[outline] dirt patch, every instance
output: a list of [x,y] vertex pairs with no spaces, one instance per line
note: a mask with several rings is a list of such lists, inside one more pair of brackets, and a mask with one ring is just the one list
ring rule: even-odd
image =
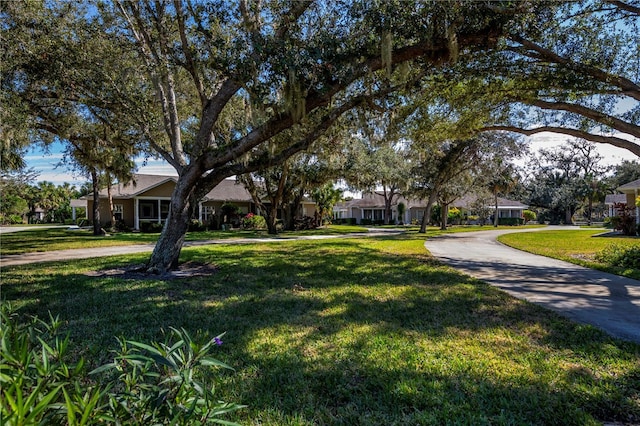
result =
[[121,268],[116,268],[93,271],[90,271],[84,274],[92,277],[111,277],[128,280],[161,280],[165,281],[177,279],[210,276],[218,272],[219,268],[216,265],[196,262],[186,262],[178,266],[178,269],[161,274],[150,273],[145,270],[145,265],[132,265]]

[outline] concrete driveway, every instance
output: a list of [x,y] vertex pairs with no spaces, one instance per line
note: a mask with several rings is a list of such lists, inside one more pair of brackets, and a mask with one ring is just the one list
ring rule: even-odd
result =
[[[514,296],[552,309],[576,321],[597,326],[613,336],[640,343],[640,281],[614,275],[589,269],[565,262],[528,253],[508,247],[495,240],[500,235],[512,232],[522,232],[522,230],[494,230],[445,235],[428,239],[424,246],[436,257],[459,270],[504,290]],[[529,228],[528,232],[537,231]]]

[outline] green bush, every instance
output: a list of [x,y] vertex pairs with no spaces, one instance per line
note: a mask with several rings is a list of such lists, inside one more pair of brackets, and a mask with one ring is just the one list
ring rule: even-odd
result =
[[27,323],[22,322],[10,305],[3,302],[0,306],[0,319],[2,323],[0,330],[0,417],[5,425],[57,424],[80,425],[103,424],[135,424],[182,425],[224,423],[219,417],[244,406],[218,401],[214,396],[214,381],[213,368],[231,369],[227,365],[209,356],[209,352],[222,342],[220,335],[203,344],[194,341],[184,329],[172,329],[165,343],[146,344],[133,341],[120,340],[120,350],[115,352],[114,361],[91,372],[90,376],[101,375],[100,384],[96,384],[85,372],[83,359],[74,365],[68,362],[69,338],[59,337],[60,319],[51,317],[48,323],[32,316]]
[[339,218],[333,220],[333,224],[338,225],[357,225],[357,219],[355,218]]
[[498,218],[498,224],[500,225],[513,226],[521,225],[525,222],[523,218]]
[[206,231],[207,227],[204,223],[196,219],[192,219],[189,223],[188,230],[190,232],[195,232]]
[[140,231],[143,233],[159,233],[161,232],[163,228],[163,224],[155,222],[141,222],[140,225]]
[[628,246],[624,246],[617,244],[612,244],[603,250],[597,253],[595,257],[597,261],[610,266],[615,266],[625,268],[629,268],[640,269],[640,245]]
[[12,224],[23,224],[24,222],[23,218],[21,215],[13,214],[11,215],[9,215],[9,223]]
[[448,217],[447,219],[449,223],[454,224],[458,224],[462,217],[461,210],[456,207],[450,207],[448,211]]
[[523,212],[523,216],[524,222],[525,224],[530,221],[533,221],[537,219],[537,216],[535,212],[530,210],[524,210]]
[[267,227],[265,218],[263,216],[252,214],[254,213],[249,213],[241,220],[241,225],[243,229],[264,229]]

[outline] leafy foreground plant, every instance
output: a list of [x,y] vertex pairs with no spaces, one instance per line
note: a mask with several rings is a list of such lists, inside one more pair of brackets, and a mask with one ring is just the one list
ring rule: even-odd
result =
[[120,350],[115,352],[114,361],[91,372],[92,375],[112,373],[99,386],[92,383],[84,373],[84,363],[82,359],[74,366],[67,363],[69,339],[59,337],[61,321],[50,316],[49,323],[32,316],[29,323],[21,323],[17,314],[9,304],[1,303],[0,310],[2,325],[0,332],[0,383],[2,388],[0,400],[0,419],[3,425],[56,424],[83,425],[110,423],[131,425],[164,424],[181,425],[236,424],[219,419],[225,414],[245,406],[215,400],[215,378],[210,367],[233,369],[208,354],[216,346],[222,344],[221,334],[203,345],[195,342],[185,330],[172,328],[165,342],[148,344],[120,339]]
[[624,268],[631,268],[640,269],[640,245],[636,245],[628,247],[617,244],[613,244],[608,246],[603,250],[595,254],[595,259],[604,264]]

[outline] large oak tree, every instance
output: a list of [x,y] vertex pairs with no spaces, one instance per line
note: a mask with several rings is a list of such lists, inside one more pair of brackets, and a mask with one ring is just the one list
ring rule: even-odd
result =
[[[124,89],[101,106],[127,112],[144,136],[146,145],[175,168],[178,178],[165,227],[148,264],[148,270],[161,272],[176,267],[189,220],[199,199],[224,178],[261,169],[267,164],[277,164],[305,149],[336,123],[345,112],[362,105],[373,105],[386,95],[406,86],[414,76],[433,73],[440,66],[475,51],[493,48],[505,31],[505,25],[523,11],[541,13],[548,8],[535,2],[377,2],[351,1],[311,2],[267,1],[263,2],[199,1],[140,1],[99,2],[96,7],[77,18],[90,20],[121,49],[123,59],[135,51],[134,64],[129,69],[126,62],[121,77]],[[156,103],[152,106],[135,101],[135,94],[153,92]],[[286,131],[292,133],[287,142],[271,145],[276,137]],[[87,40],[70,38],[67,42],[82,50]],[[165,133],[158,134],[158,124]]]

